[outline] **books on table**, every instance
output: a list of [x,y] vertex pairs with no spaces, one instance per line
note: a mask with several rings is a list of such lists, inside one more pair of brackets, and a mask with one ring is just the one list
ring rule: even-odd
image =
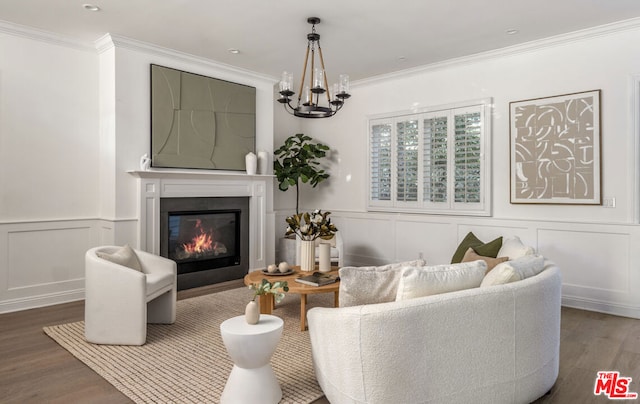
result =
[[336,275],[327,274],[319,272],[313,272],[312,274],[296,278],[295,281],[300,283],[309,285],[314,286],[322,286],[333,283],[337,282],[340,278]]

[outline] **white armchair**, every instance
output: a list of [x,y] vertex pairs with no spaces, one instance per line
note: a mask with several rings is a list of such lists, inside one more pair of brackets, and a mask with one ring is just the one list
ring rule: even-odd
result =
[[[146,341],[147,323],[157,323],[170,324],[175,322],[176,312],[176,299],[177,267],[174,261],[142,251],[130,249],[130,247],[103,246],[87,250],[85,257],[85,337],[88,342],[99,344],[124,345],[143,345]],[[126,266],[98,256],[98,254],[122,254],[123,252],[139,264],[138,269],[133,269],[136,265]],[[118,258],[112,260],[118,262]]]
[[[327,243],[331,244],[330,254],[331,264],[340,267],[344,267],[344,262],[343,241],[341,236],[340,231],[336,231],[334,237],[330,240],[316,239],[316,246],[315,252],[316,264],[319,260],[319,249],[317,246],[321,243]],[[301,252],[300,254],[301,240],[296,236],[296,265],[300,265],[301,261]]]

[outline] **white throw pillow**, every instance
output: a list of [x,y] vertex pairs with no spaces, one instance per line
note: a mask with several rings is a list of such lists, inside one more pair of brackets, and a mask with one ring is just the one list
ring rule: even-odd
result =
[[525,246],[522,242],[518,236],[515,236],[504,239],[501,247],[497,255],[499,257],[507,257],[511,260],[517,259],[528,255],[532,255],[535,253],[533,248],[529,246]]
[[408,266],[425,266],[425,260],[417,260],[379,266],[355,267],[342,267],[339,271],[340,282],[339,293],[339,307],[345,307],[395,301],[399,279],[402,273],[401,268]]
[[516,275],[515,270],[510,266],[508,261],[499,264],[486,274],[481,283],[480,288],[485,287],[504,284],[512,282],[519,280]]
[[486,262],[479,260],[477,261],[455,264],[447,264],[418,268],[420,267],[409,267],[403,269],[398,288],[396,297],[396,301],[403,300],[478,287],[481,283],[487,268]]
[[95,253],[98,257],[123,266],[142,272],[142,267],[137,256],[135,252],[129,245],[125,245],[112,253],[108,253],[99,251]]
[[528,255],[520,258],[499,264],[490,271],[484,278],[481,283],[480,287],[485,287],[504,284],[525,279],[538,274],[544,269],[544,258],[539,255]]

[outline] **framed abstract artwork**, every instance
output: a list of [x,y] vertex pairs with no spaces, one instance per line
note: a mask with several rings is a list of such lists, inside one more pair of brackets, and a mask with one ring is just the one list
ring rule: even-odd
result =
[[600,122],[600,89],[585,92],[512,102],[510,104],[510,185],[511,203],[544,204],[601,204],[601,176],[600,153],[601,145]]
[[173,168],[186,168],[220,170],[245,170],[245,155],[249,152],[255,152],[256,132],[256,88],[153,64],[150,71],[151,81],[151,163],[152,167]]

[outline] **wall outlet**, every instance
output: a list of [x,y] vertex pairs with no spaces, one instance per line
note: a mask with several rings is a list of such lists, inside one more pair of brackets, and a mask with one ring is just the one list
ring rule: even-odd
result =
[[615,197],[610,197],[612,198],[604,198],[603,201],[603,207],[608,208],[615,208],[616,204],[616,200]]

